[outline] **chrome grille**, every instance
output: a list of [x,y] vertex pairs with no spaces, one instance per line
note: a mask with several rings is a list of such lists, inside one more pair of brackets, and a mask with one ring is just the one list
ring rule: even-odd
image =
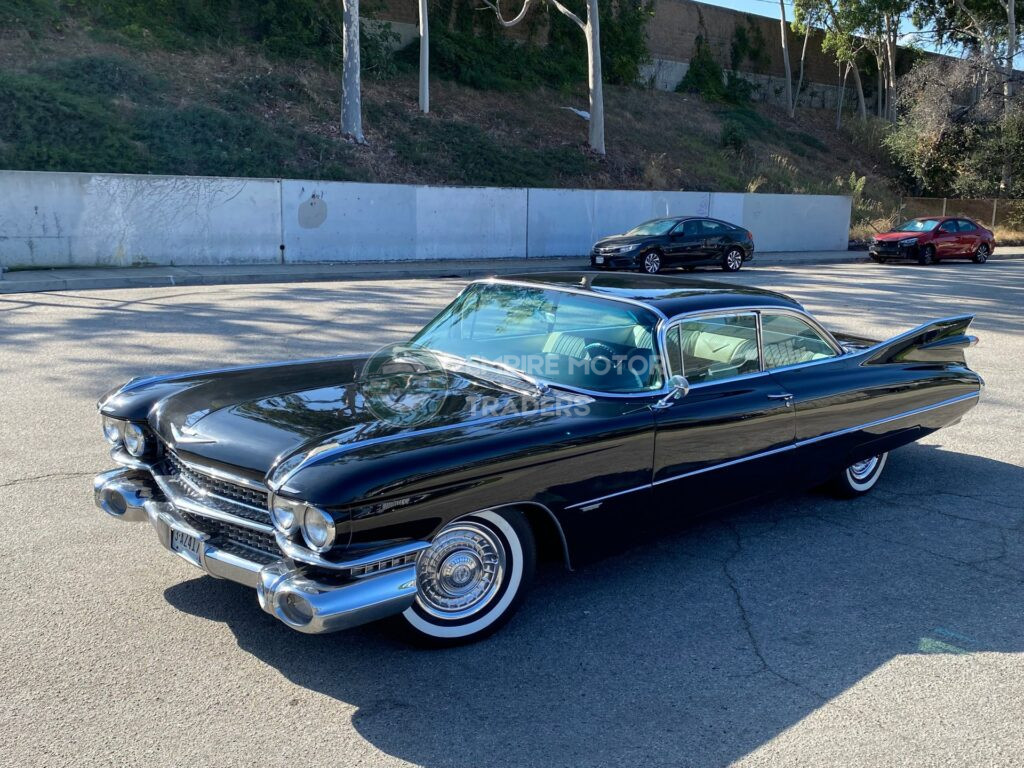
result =
[[271,524],[268,508],[268,492],[238,484],[212,476],[184,463],[173,451],[168,450],[167,454],[169,475],[189,497],[209,505],[213,499],[222,502],[224,510],[247,519],[266,524]]
[[207,517],[187,513],[185,516],[189,523],[199,530],[211,536],[210,544],[249,560],[255,560],[262,563],[267,563],[280,559],[283,555],[277,545],[273,534],[265,533],[239,525]]

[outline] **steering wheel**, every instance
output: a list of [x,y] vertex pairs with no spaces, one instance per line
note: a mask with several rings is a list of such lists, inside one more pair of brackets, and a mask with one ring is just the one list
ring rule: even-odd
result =
[[593,342],[584,346],[583,353],[585,359],[606,358],[611,362],[615,354],[614,350],[606,344],[601,342]]

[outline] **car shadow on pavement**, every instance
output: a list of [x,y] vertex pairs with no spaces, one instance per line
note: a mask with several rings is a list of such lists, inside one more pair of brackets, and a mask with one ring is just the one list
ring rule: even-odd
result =
[[[376,749],[418,765],[473,768],[483,765],[717,765],[736,760],[762,747],[896,658],[925,652],[954,655],[1024,651],[1024,615],[1020,610],[1024,555],[1024,468],[931,446],[913,445],[894,453],[879,486],[865,498],[843,502],[817,492],[788,496],[694,523],[679,533],[570,574],[552,566],[545,568],[521,610],[501,632],[481,644],[441,651],[411,648],[379,624],[320,638],[296,634],[260,611],[251,590],[202,577],[166,589],[166,598],[175,608],[229,626],[241,650],[259,658],[296,684],[357,707],[351,723]],[[895,722],[868,705],[857,710],[870,729],[888,729]],[[903,693],[898,688],[884,693],[897,709]]]

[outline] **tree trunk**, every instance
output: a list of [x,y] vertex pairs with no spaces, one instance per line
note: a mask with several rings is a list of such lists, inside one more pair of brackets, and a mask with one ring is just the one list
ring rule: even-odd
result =
[[849,65],[847,64],[844,72],[842,64],[840,67],[840,88],[839,95],[837,99],[837,104],[836,127],[838,130],[841,126],[843,105],[845,98],[845,87],[846,81],[849,71]]
[[341,115],[341,133],[360,144],[365,143],[362,127],[361,116],[360,38],[359,0],[343,0],[343,57]]
[[877,75],[876,108],[876,115],[879,119],[883,116],[885,107],[884,101],[885,95],[885,89],[884,84],[885,78],[883,70],[884,66],[884,58],[876,55]]
[[419,0],[419,26],[420,46],[419,69],[419,105],[422,113],[429,113],[429,34],[428,11],[428,0]]
[[849,65],[854,77],[855,90],[858,101],[858,111],[861,122],[866,124],[867,116],[866,105],[860,73],[856,63],[850,63]]
[[780,20],[781,40],[785,77],[786,108],[790,118],[794,117],[795,111],[795,103],[792,91],[792,78],[788,42],[785,5],[783,0],[779,0],[781,13]]
[[793,99],[793,114],[795,114],[795,109],[798,104],[801,94],[802,86],[804,78],[806,54],[811,27],[808,25],[806,28],[801,54],[799,70],[799,75],[796,90]]
[[896,37],[899,29],[894,25],[890,16],[885,15],[887,75],[887,105],[886,118],[893,123],[896,119],[897,84],[896,67],[897,45]]
[[604,114],[602,70],[600,50],[600,29],[598,0],[587,0],[587,21],[583,31],[586,37],[588,64],[589,105],[590,117],[588,135],[588,142],[591,149],[601,155],[605,155]]
[[[1015,0],[1007,0],[1006,5],[1008,26],[1007,31],[1007,51],[1006,70],[1004,86],[1004,104],[1003,127],[1004,140],[1010,128],[1010,119],[1014,107],[1012,98],[1014,93],[1014,59],[1016,55],[1017,32],[1015,14]],[[1009,151],[1004,148],[1000,188],[1001,194],[1007,196],[1010,192],[1013,180],[1011,160]]]

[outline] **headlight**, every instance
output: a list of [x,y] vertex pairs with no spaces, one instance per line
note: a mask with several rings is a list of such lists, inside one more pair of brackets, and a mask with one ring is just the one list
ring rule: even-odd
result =
[[272,521],[276,529],[286,534],[292,534],[298,529],[305,505],[301,503],[278,497],[273,497],[270,510]]
[[311,549],[321,552],[330,548],[334,541],[335,535],[335,528],[333,520],[323,511],[314,507],[306,507],[301,527],[303,537]]
[[635,250],[639,247],[639,244],[629,244],[624,246],[620,247],[619,252],[623,253]]
[[146,451],[146,441],[144,431],[138,424],[128,422],[124,427],[124,445],[129,454],[135,457],[141,457]]
[[913,237],[911,238],[906,238],[899,241],[899,245],[904,246],[912,246],[918,243],[918,237]]
[[102,426],[104,437],[109,444],[116,445],[122,441],[122,427],[124,422],[105,415],[102,418]]

